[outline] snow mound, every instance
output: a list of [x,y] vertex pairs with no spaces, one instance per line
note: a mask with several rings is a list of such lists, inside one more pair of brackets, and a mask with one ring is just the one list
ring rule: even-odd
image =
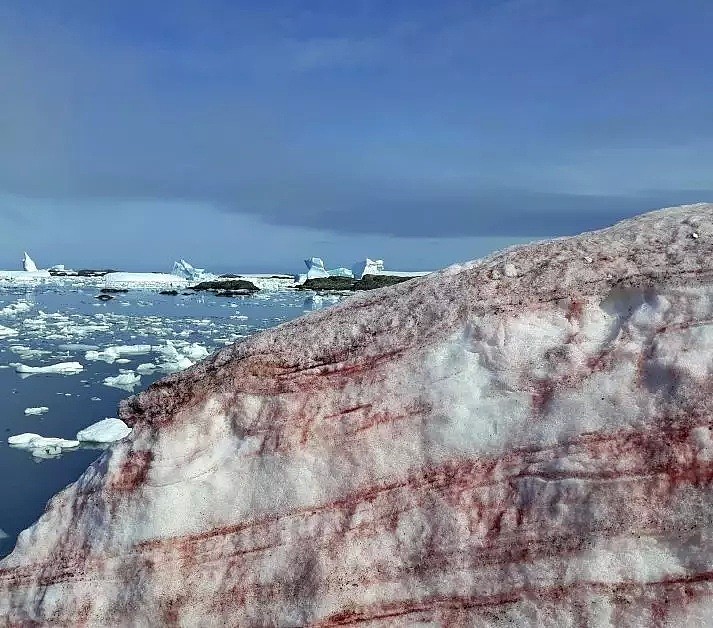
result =
[[374,292],[354,295],[337,305],[248,338],[122,402],[119,417],[134,430],[52,500],[36,524],[21,534],[13,553],[0,563],[0,614],[8,625],[32,625],[449,626],[705,626],[713,614],[713,369],[713,204],[657,211],[601,231],[518,248]]
[[109,443],[121,440],[130,434],[132,430],[121,420],[116,418],[106,418],[91,425],[79,431],[76,436],[77,441],[84,442]]

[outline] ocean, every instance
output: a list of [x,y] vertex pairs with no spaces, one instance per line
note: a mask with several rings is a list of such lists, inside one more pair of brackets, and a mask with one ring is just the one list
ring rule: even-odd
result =
[[[44,457],[40,452],[8,446],[7,437],[28,432],[50,437],[74,439],[77,431],[102,419],[117,416],[118,401],[141,390],[168,373],[183,368],[208,353],[322,306],[322,300],[294,290],[263,290],[252,296],[226,298],[207,293],[172,296],[141,290],[113,294],[111,300],[99,301],[97,286],[78,286],[70,282],[25,288],[0,287],[0,507],[0,558],[11,552],[19,532],[33,523],[41,514],[48,499],[79,476],[101,452],[100,446],[83,444],[79,448]],[[18,365],[43,366],[77,361],[84,369],[76,374],[47,374],[27,375],[16,372]],[[140,377],[138,383],[120,388],[107,385],[104,380],[123,374],[130,380]],[[26,409],[47,407],[43,414],[25,414]]]

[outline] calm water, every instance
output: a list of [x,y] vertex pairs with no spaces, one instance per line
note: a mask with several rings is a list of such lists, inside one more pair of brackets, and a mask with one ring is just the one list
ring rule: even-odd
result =
[[[117,416],[117,403],[132,392],[105,385],[104,378],[119,375],[120,369],[133,370],[140,364],[164,362],[165,356],[156,351],[141,355],[124,355],[119,362],[86,359],[87,347],[72,347],[78,344],[98,347],[147,344],[160,348],[172,341],[181,352],[183,345],[197,343],[211,351],[300,315],[316,306],[304,295],[293,291],[261,292],[254,297],[224,298],[210,295],[168,296],[139,291],[122,294],[107,303],[96,301],[97,289],[55,288],[39,287],[31,290],[0,288],[0,325],[17,331],[17,336],[0,337],[0,455],[0,531],[0,558],[10,552],[20,531],[33,523],[42,512],[48,499],[60,489],[74,481],[101,452],[91,448],[68,451],[58,457],[47,459],[37,458],[28,450],[7,446],[8,436],[28,432],[73,439],[78,430],[103,418]],[[76,375],[36,375],[21,377],[10,364],[17,363],[38,366],[78,360],[86,369]],[[166,370],[143,376],[133,392],[137,392],[165,374]],[[42,416],[24,416],[25,408],[45,406],[50,410]]]

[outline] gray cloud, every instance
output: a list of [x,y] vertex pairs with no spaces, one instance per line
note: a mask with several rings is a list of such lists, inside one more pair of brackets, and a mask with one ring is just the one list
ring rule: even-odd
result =
[[[619,180],[627,159],[586,165],[601,174],[592,194],[571,193],[578,185],[551,173],[577,161],[579,145],[594,146],[687,145],[711,136],[713,122],[702,107],[689,106],[658,113],[588,116],[528,115],[532,103],[514,98],[508,113],[497,119],[479,118],[469,108],[512,87],[485,83],[494,92],[482,95],[469,84],[468,72],[453,70],[450,63],[472,57],[475,41],[501,63],[508,62],[510,39],[497,48],[501,36],[542,4],[521,0],[493,5],[483,14],[451,15],[430,26],[415,12],[411,22],[398,21],[380,30],[365,28],[369,20],[356,19],[348,37],[338,33],[346,26],[338,21],[307,38],[299,25],[311,18],[292,9],[283,23],[273,24],[260,11],[213,16],[196,3],[179,2],[164,25],[170,32],[164,47],[127,27],[131,40],[105,38],[48,12],[26,21],[19,12],[0,15],[0,75],[4,80],[0,109],[0,191],[32,197],[185,200],[208,203],[224,211],[254,214],[273,224],[328,228],[336,232],[413,236],[518,235],[561,235],[604,225],[626,216],[664,205],[711,199],[710,191],[690,189],[701,182],[686,169],[699,158],[691,147],[689,160],[679,161],[679,183],[659,192],[647,192],[666,159],[638,172],[627,189],[606,186],[607,180]],[[98,20],[99,3],[74,3],[77,14]],[[344,69],[368,74],[368,82],[354,85]],[[555,9],[562,3],[548,2],[545,8],[560,20],[574,18]],[[499,69],[495,64],[476,68],[488,81]],[[447,89],[463,89],[450,99]]]

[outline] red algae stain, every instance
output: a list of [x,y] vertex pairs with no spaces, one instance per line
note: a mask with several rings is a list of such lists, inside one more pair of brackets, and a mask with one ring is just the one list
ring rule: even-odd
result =
[[109,486],[113,490],[118,492],[133,491],[145,482],[154,454],[150,451],[134,451],[129,454],[119,470],[112,479]]

